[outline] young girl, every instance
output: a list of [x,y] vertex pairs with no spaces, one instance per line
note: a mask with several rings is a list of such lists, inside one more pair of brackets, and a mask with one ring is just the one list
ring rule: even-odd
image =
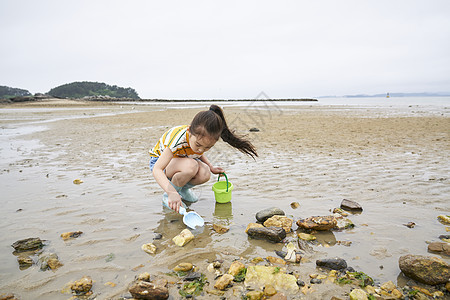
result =
[[199,199],[194,195],[190,189],[194,186],[202,184],[206,182],[210,179],[210,173],[219,174],[224,172],[223,168],[213,166],[204,153],[213,147],[219,138],[246,154],[252,157],[258,156],[255,148],[250,142],[236,135],[230,131],[225,120],[222,109],[216,105],[211,105],[209,110],[200,112],[196,115],[189,126],[185,125],[175,127],[165,132],[153,148],[149,152],[151,157],[150,162],[150,168],[156,181],[165,192],[163,196],[163,205],[172,209],[178,212],[181,205],[185,206],[182,199],[188,202],[195,202]]

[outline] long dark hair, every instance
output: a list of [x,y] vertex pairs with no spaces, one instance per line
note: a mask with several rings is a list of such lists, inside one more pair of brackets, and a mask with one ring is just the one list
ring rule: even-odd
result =
[[258,155],[254,146],[247,140],[243,137],[235,134],[234,131],[230,131],[226,122],[223,111],[218,105],[211,105],[209,110],[200,112],[193,119],[190,126],[190,132],[196,136],[209,136],[218,140],[219,136],[225,142],[242,152],[252,157],[253,158]]

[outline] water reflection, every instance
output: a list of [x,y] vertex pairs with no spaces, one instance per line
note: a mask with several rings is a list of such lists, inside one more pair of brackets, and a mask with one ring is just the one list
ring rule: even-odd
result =
[[231,223],[233,219],[232,208],[232,204],[231,202],[225,203],[220,203],[216,202],[215,205],[215,209],[213,215],[216,221],[226,222],[224,223],[229,224]]

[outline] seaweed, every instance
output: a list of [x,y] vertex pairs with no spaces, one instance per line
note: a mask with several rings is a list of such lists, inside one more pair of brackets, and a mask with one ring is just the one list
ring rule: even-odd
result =
[[235,276],[234,277],[233,281],[237,282],[241,282],[245,280],[247,269],[248,268],[243,268],[241,269],[240,269],[239,273]]
[[207,281],[205,274],[201,273],[201,277],[189,283],[185,283],[181,289],[180,288],[179,293],[182,297],[186,297],[198,296],[203,290],[204,285],[208,282]]

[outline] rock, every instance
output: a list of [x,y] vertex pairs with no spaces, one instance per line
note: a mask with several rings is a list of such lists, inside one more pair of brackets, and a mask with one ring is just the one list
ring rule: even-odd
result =
[[416,224],[413,222],[407,222],[409,223],[403,224],[403,225],[409,228],[414,228]]
[[265,221],[263,225],[266,227],[282,227],[288,234],[291,230],[292,224],[293,224],[293,220],[285,216],[277,215],[276,215],[269,218]]
[[293,275],[287,274],[281,269],[276,267],[260,266],[248,266],[245,281],[246,284],[256,286],[265,286],[269,285],[273,286],[277,290],[285,290],[294,293],[298,292],[299,288],[297,284],[297,278]]
[[258,132],[261,131],[257,128],[250,128],[249,131],[252,132]]
[[395,284],[391,281],[389,281],[385,283],[380,286],[381,289],[386,291],[390,293],[391,292],[396,288]]
[[349,294],[350,300],[367,300],[368,298],[368,297],[365,291],[361,289],[355,289]]
[[447,283],[450,277],[450,265],[441,259],[436,257],[431,257],[419,255],[413,255],[410,254],[399,257],[399,268],[406,276],[423,283],[430,285],[434,285],[443,284]]
[[286,261],[283,259],[278,257],[268,256],[267,259],[270,263],[275,264],[286,265]]
[[154,235],[153,239],[156,240],[162,239],[163,235],[160,233],[154,233]]
[[347,218],[338,218],[337,221],[337,223],[335,227],[336,229],[341,230],[350,229],[355,227],[354,223],[349,219]]
[[445,287],[448,293],[449,291],[450,293],[450,282],[447,282],[445,286]]
[[187,272],[191,270],[193,268],[193,264],[189,263],[181,263],[179,264],[173,268],[173,271],[178,272]]
[[139,274],[137,277],[137,281],[145,281],[150,282],[150,274],[147,272],[146,272]]
[[245,265],[242,263],[238,261],[234,261],[231,265],[228,271],[228,274],[230,274],[234,276],[238,275],[241,270],[244,269],[245,269]]
[[187,230],[189,229],[184,229],[180,234],[176,236],[172,239],[175,244],[181,247],[185,245],[189,242],[194,238],[194,236],[191,231]]
[[84,182],[82,181],[84,180],[79,179],[75,179],[74,178],[73,183],[78,185]]
[[347,264],[345,260],[341,258],[332,258],[328,259],[324,259],[316,260],[316,265],[320,267],[323,267],[334,270],[343,270],[347,268]]
[[428,251],[430,252],[434,252],[450,256],[450,244],[442,242],[433,242],[428,245]]
[[288,300],[287,296],[283,293],[279,292],[276,293],[278,294],[276,294],[271,297],[270,296],[270,300]]
[[287,253],[288,252],[284,251],[275,250],[275,252],[278,256],[282,258],[286,257]]
[[61,234],[61,238],[64,240],[67,240],[79,237],[79,236],[84,233],[80,231],[75,231],[71,232],[66,232]]
[[184,276],[184,280],[187,281],[193,281],[201,278],[201,273],[197,272],[190,272],[185,278]]
[[349,211],[362,211],[363,209],[361,205],[356,202],[352,200],[343,199],[341,203],[340,208]]
[[248,293],[247,291],[246,298],[244,299],[253,300],[258,300],[262,299],[263,295],[264,295],[262,291],[249,291]]
[[324,231],[333,229],[336,226],[337,222],[336,218],[333,216],[315,216],[305,219],[301,219],[296,222],[296,223],[299,227],[304,229],[313,230]]
[[229,274],[225,274],[218,278],[218,279],[214,285],[214,289],[215,288],[219,290],[223,290],[233,281],[234,277],[233,275]]
[[308,253],[310,253],[314,252],[314,251],[313,247],[308,244],[305,240],[300,239],[299,238],[297,242],[300,249]]
[[450,225],[450,216],[446,215],[440,215],[437,217],[439,221],[443,224],[448,225]]
[[275,207],[270,207],[272,208],[265,209],[260,211],[256,213],[256,218],[258,221],[263,223],[264,222],[269,218],[274,216],[275,215],[285,215],[285,212],[279,208]]
[[143,244],[141,247],[141,249],[145,252],[149,254],[156,254],[156,251],[157,249],[155,245],[151,243],[146,243],[148,244]]
[[302,233],[298,233],[298,237],[303,240],[307,241],[311,241],[316,240],[316,236],[312,235],[313,234]]
[[158,286],[150,282],[142,281],[138,281],[133,284],[129,289],[130,294],[136,299],[148,299],[152,300],[167,299],[169,298],[169,292],[167,288],[163,286]]
[[269,297],[274,295],[278,292],[277,291],[272,285],[269,284],[264,286],[264,290],[263,291],[265,296],[269,296]]
[[221,234],[225,233],[229,231],[229,228],[225,226],[218,224],[213,224],[213,231],[214,229],[217,233]]
[[310,283],[313,284],[321,284],[322,282],[322,280],[317,278],[314,278],[310,280]]
[[343,209],[339,208],[334,208],[333,210],[333,214],[338,214],[342,216],[343,217],[347,217],[348,215]]
[[301,206],[300,205],[298,202],[293,202],[289,205],[294,209],[296,209]]
[[92,279],[88,276],[84,276],[79,280],[74,282],[70,287],[74,294],[75,293],[77,295],[83,295],[87,293],[91,290],[93,283]]
[[248,230],[251,228],[263,228],[265,227],[261,224],[257,223],[249,223],[247,226],[246,231],[245,229],[245,233],[248,233]]
[[17,257],[17,259],[19,264],[19,268],[22,270],[27,268],[34,264],[34,262],[29,256],[23,255],[21,255]]
[[49,253],[51,254],[44,255],[39,258],[40,268],[43,271],[50,269],[54,271],[55,270],[64,265],[59,261],[59,260],[58,256],[54,253]]
[[284,260],[290,262],[296,263],[300,263],[302,257],[298,250],[291,241],[286,245],[287,251],[287,252],[285,256],[284,255]]
[[260,239],[264,239],[268,240],[272,242],[281,242],[286,236],[286,232],[283,228],[279,227],[264,227],[260,228],[250,228],[247,232],[247,233],[250,237]]
[[18,300],[20,299],[16,298],[14,294],[9,293],[7,294],[0,294],[0,300]]
[[44,246],[43,241],[39,238],[30,238],[26,239],[18,240],[11,245],[15,250],[17,252],[21,252],[38,250],[42,248]]

